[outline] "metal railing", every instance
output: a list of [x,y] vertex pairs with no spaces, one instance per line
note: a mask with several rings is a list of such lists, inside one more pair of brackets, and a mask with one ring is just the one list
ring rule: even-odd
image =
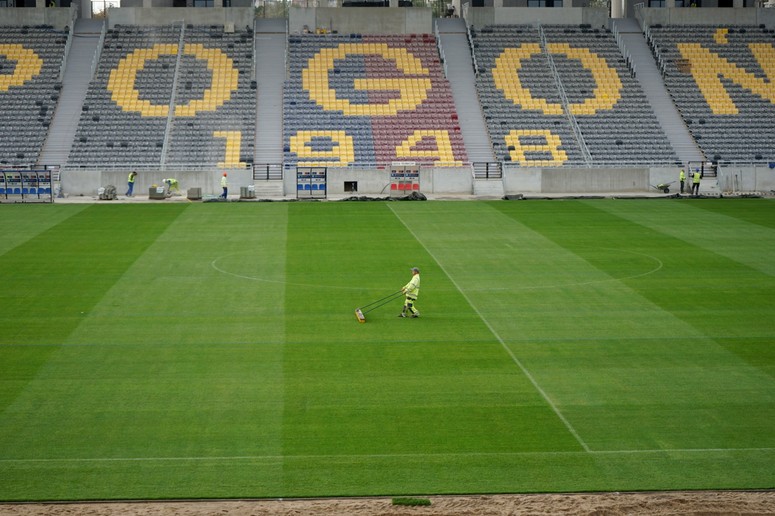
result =
[[479,70],[476,58],[476,55],[474,51],[474,47],[473,38],[470,30],[470,26],[466,23],[466,30],[467,40],[469,45],[469,49],[471,56],[471,60],[474,71],[475,76],[479,78]]
[[179,80],[181,62],[183,53],[185,32],[186,31],[185,20],[181,20],[181,30],[179,38],[172,88],[168,110],[167,120],[165,130],[162,147],[161,158],[161,170],[166,170],[166,159],[169,147],[169,143],[173,122],[175,115],[175,111],[177,88]]
[[626,64],[630,70],[633,77],[637,76],[636,65],[632,58],[631,54],[625,45],[624,40],[618,28],[618,24],[613,23],[612,33],[616,42],[620,52],[624,58]]
[[70,16],[68,24],[69,30],[66,41],[62,60],[58,77],[58,81],[62,82],[64,78],[66,67],[74,36],[75,26],[78,14],[78,8],[77,4],[71,4],[70,9]]
[[[555,166],[531,165],[523,165],[517,162],[492,160],[479,162],[458,161],[452,162],[418,162],[417,166],[422,169],[458,169],[462,171],[478,170],[477,177],[493,178],[505,167],[514,168],[633,168],[666,167],[680,167],[684,165],[679,161],[659,160],[641,160],[635,161],[621,160],[603,161],[599,160],[579,161],[567,161]],[[324,166],[330,168],[357,170],[389,170],[394,162],[351,162],[347,164],[339,164],[332,162],[321,162],[302,164],[295,162],[243,164],[242,166],[230,166],[227,170],[251,170],[256,180],[272,180],[281,179],[285,171],[294,170],[299,166]],[[81,171],[98,173],[105,171],[128,171],[133,170],[151,172],[162,171],[159,163],[149,164],[140,164],[132,162],[112,162],[110,163],[86,163],[62,166],[63,171]],[[165,171],[192,172],[219,172],[225,169],[211,164],[175,162],[166,166]],[[741,163],[727,162],[719,162],[726,166],[741,166]],[[768,166],[767,162],[755,163],[760,166]]]
[[434,34],[436,41],[436,45],[442,67],[444,73],[444,77],[448,79],[448,75],[447,64],[445,54],[443,48],[441,44],[441,40],[440,33],[438,27],[438,20],[435,20],[433,24],[434,26]]
[[263,164],[253,164],[253,179],[257,181],[283,180],[283,163],[265,163]]
[[487,180],[494,179],[502,179],[503,175],[503,163],[495,161],[496,162],[473,162],[472,167],[473,179],[483,179]]
[[107,22],[103,20],[100,36],[95,53],[93,57],[90,73],[90,82],[94,77],[100,62],[101,54],[103,49],[107,31]]
[[540,38],[542,51],[545,53],[562,101],[563,109],[573,131],[582,153],[582,155],[587,163],[591,162],[592,158],[581,131],[575,116],[571,113],[569,108],[570,102],[552,56],[547,47],[548,46],[545,33],[542,26],[539,23],[538,27]]

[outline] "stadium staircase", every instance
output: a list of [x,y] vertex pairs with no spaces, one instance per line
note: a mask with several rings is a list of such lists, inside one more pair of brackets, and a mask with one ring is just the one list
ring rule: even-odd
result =
[[287,31],[285,19],[260,19],[255,21],[255,63],[257,87],[257,99],[254,184],[257,198],[282,196],[283,190],[282,178],[283,144],[283,86],[286,75],[286,61]]
[[77,19],[73,31],[71,45],[67,58],[60,97],[46,140],[38,160],[38,166],[55,165],[62,165],[66,163],[79,121],[81,110],[92,75],[92,68],[103,28],[103,20]]
[[[436,29],[444,59],[444,69],[452,91],[461,130],[468,157],[475,169],[474,190],[475,195],[496,196],[503,196],[504,192],[500,167],[496,161],[476,90],[475,77],[471,51],[465,21],[460,18],[442,18],[436,20]],[[476,171],[486,170],[483,174]]]
[[636,71],[636,78],[640,83],[663,129],[682,163],[697,162],[706,160],[692,137],[675,105],[669,95],[664,83],[663,79],[637,20],[630,18],[612,20],[613,30],[619,34],[625,55],[629,58]]

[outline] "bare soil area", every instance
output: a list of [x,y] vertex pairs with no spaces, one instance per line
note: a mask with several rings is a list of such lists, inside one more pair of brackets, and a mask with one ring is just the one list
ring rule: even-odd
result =
[[201,516],[219,515],[232,516],[294,516],[299,515],[388,516],[453,516],[557,515],[588,515],[603,516],[626,515],[747,515],[775,515],[775,491],[695,491],[689,492],[547,494],[472,496],[428,496],[431,506],[394,506],[391,498],[348,498],[342,499],[191,501],[31,504],[0,504],[0,515],[39,516],[105,516],[122,515]]

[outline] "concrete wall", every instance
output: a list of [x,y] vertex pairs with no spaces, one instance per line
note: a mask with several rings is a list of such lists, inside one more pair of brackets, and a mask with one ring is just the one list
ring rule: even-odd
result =
[[519,168],[515,167],[509,168],[504,167],[503,180],[503,187],[505,195],[511,195],[523,193],[542,193],[542,169],[538,168]]
[[542,193],[591,192],[641,192],[648,189],[648,169],[601,170],[597,169],[545,169],[542,172],[541,183]]
[[[679,193],[678,177],[680,167],[650,168],[523,168],[506,165],[502,180],[504,195],[531,194],[590,194],[659,193],[653,185],[670,184],[671,193]],[[381,197],[390,196],[390,169],[344,167],[328,169],[327,194],[334,196],[351,195]],[[768,193],[775,190],[775,170],[763,165],[759,166],[719,168],[717,178],[707,177],[703,179],[701,191],[716,193],[749,192]],[[96,196],[99,188],[114,184],[120,196],[126,192],[127,171],[103,171],[71,170],[62,172],[61,181],[64,193],[70,196]],[[182,194],[192,187],[201,187],[203,195],[219,195],[221,172],[190,171],[186,172],[148,172],[140,171],[135,181],[135,194],[145,196],[152,185],[161,185],[164,177],[178,178]],[[469,195],[473,193],[473,177],[469,167],[455,168],[420,168],[420,191],[429,194]],[[251,170],[229,170],[228,175],[230,196],[240,195],[240,188],[254,184]],[[296,171],[285,171],[283,186],[286,198],[296,198]],[[345,182],[357,181],[357,192],[345,192]]]
[[639,193],[656,192],[652,185],[674,183],[677,192],[680,167],[650,168],[586,168],[522,168],[507,165],[504,169],[503,185],[505,194],[512,195],[530,193]]
[[312,7],[306,8],[294,7],[289,10],[289,32],[294,33],[300,33],[304,31],[305,27],[311,31],[320,28],[330,31],[336,31],[341,34],[357,33],[364,34],[417,34],[433,32],[432,19],[432,10],[428,8],[395,8],[361,7],[332,8],[326,7]]
[[746,192],[751,192],[770,193],[775,191],[775,169],[772,169],[767,166],[759,166],[757,167],[719,167],[717,179],[718,183],[718,188],[721,193]]
[[[335,196],[346,195],[385,196],[390,195],[390,170],[386,168],[377,169],[371,168],[347,167],[349,168],[327,168],[327,193]],[[473,186],[472,174],[470,168],[420,168],[420,190],[425,193],[442,194],[471,194]],[[286,172],[284,179],[284,187],[286,196],[294,197],[296,193],[296,179],[294,171]],[[345,190],[345,182],[357,182],[357,192],[349,192]]]
[[356,181],[358,189],[353,195],[390,195],[390,173],[389,169],[379,170],[360,169],[354,168],[332,168],[328,170],[328,182],[327,187],[328,193],[335,195],[345,194],[344,183],[347,182]]
[[156,26],[169,25],[175,23],[179,23],[183,20],[186,24],[201,25],[224,25],[228,23],[234,23],[236,30],[243,30],[247,27],[253,27],[254,13],[253,8],[183,8],[161,7],[148,8],[136,7],[109,9],[109,27],[111,28],[117,24],[124,25],[137,25]]
[[770,28],[775,28],[775,9],[741,8],[642,8],[637,11],[637,16],[648,26],[659,24],[664,26],[669,25],[757,25],[763,24]]
[[488,25],[502,24],[590,24],[593,28],[608,27],[608,14],[605,9],[595,8],[570,7],[556,8],[501,7],[478,7],[468,9],[466,20],[468,24],[478,28]]
[[[194,187],[201,187],[203,195],[219,195],[223,192],[220,185],[221,173],[199,171],[179,172],[147,172],[139,171],[135,181],[134,193],[139,196],[147,196],[149,188],[153,185],[161,185],[164,178],[174,177],[178,180],[181,192],[185,195],[188,189]],[[119,195],[126,193],[128,171],[94,171],[68,170],[61,173],[61,183],[64,194],[70,196],[96,196],[99,188],[109,185],[115,186]],[[236,195],[240,193],[240,187],[253,185],[252,171],[247,170],[228,171],[229,195]]]
[[64,7],[62,8],[0,8],[0,26],[49,25],[53,26],[55,29],[60,30],[69,25],[71,17],[71,8]]

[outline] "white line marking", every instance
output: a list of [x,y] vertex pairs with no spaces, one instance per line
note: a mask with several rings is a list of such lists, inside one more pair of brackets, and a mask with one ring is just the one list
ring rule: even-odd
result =
[[380,290],[386,290],[390,287],[359,287],[336,285],[313,284],[301,283],[295,283],[282,280],[275,280],[235,273],[221,268],[216,264],[219,260],[233,256],[247,253],[250,251],[244,251],[216,257],[210,264],[212,268],[221,273],[235,277],[248,280],[266,283],[307,288],[317,288],[343,290],[359,291]]
[[585,452],[590,452],[591,450],[575,429],[565,417],[545,391],[544,391],[530,372],[514,354],[501,337],[470,299],[450,274],[435,256],[418,237],[393,208],[389,203],[389,208],[397,218],[438,265],[442,271],[450,280],[455,287],[461,294],[477,315],[485,324],[490,331],[500,343],[503,348],[548,404],[581,446]]
[[[663,262],[654,256],[633,251],[611,248],[600,248],[638,255],[652,259],[657,263],[656,267],[645,272],[625,277],[614,277],[580,282],[540,285],[509,287],[498,287],[470,288],[468,292],[491,292],[525,290],[535,290],[582,286],[618,281],[634,279],[652,274],[663,268]],[[380,290],[386,290],[391,287],[372,287],[374,288],[334,285],[297,283],[280,280],[275,280],[235,273],[220,267],[217,263],[222,259],[250,252],[245,251],[216,257],[211,263],[211,267],[220,273],[243,279],[266,283],[307,288],[316,288],[357,291]]]
[[648,258],[656,262],[657,266],[645,272],[623,277],[613,277],[582,282],[564,283],[557,284],[509,287],[477,288],[468,289],[469,291],[482,292],[525,290],[533,290],[559,288],[581,286],[587,286],[592,284],[596,284],[635,279],[656,273],[663,268],[664,264],[660,259],[654,256],[643,253],[628,250],[613,248],[598,248],[614,251],[643,256]]

